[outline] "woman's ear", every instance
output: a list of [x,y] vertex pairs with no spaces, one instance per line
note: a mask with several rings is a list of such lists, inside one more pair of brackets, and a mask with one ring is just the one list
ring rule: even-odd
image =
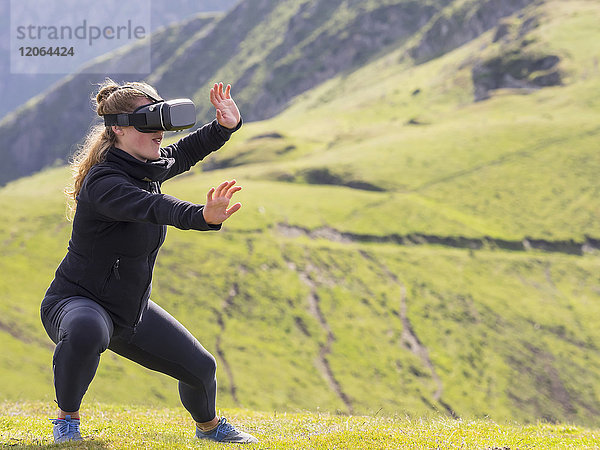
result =
[[121,137],[124,133],[121,126],[114,126],[113,124],[112,128],[113,132],[117,135],[121,135]]

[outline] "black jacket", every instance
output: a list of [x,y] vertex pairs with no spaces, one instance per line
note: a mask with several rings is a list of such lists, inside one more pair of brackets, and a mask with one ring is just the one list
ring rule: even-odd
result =
[[152,275],[157,253],[165,238],[167,224],[182,229],[217,230],[222,227],[206,224],[203,215],[203,206],[180,200],[159,191],[162,182],[187,170],[210,153],[220,148],[229,138],[233,131],[220,126],[216,120],[161,151],[161,159],[144,163],[117,148],[110,148],[105,161],[92,167],[85,179],[77,199],[77,207],[67,254],[59,266],[42,304],[42,309],[50,308],[59,300],[73,296],[85,296],[97,302],[105,308],[117,326],[132,328],[137,324],[150,296]]

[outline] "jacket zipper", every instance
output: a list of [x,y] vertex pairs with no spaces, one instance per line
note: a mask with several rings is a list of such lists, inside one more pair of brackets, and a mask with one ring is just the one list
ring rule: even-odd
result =
[[102,294],[105,294],[109,284],[112,276],[113,276],[118,280],[120,280],[119,266],[120,264],[120,258],[117,258],[115,262],[113,264],[108,274],[105,278],[104,282],[102,286],[102,291],[101,289]]
[[112,269],[115,276],[117,280],[119,280],[121,279],[119,271],[120,259],[121,258],[117,258],[114,264]]
[[[133,331],[135,334],[138,325],[141,319],[143,303],[140,299],[136,321],[133,325]],[[158,243],[151,254],[157,251],[163,238],[164,228],[163,226],[160,226],[160,230]],[[160,193],[160,189],[158,189],[154,192],[153,186],[153,182],[148,181],[148,190],[150,193]],[[148,272],[149,270],[148,280],[146,284],[146,290],[152,279],[152,273],[149,263],[148,265]]]
[[[165,231],[166,227],[162,226],[160,226],[160,230],[158,243],[157,245],[151,254],[157,252],[160,246],[160,243],[164,238]],[[140,302],[140,304],[138,312],[137,320],[134,327],[134,332],[137,327],[137,325],[139,322],[141,318],[142,310],[142,302]],[[148,278],[149,276],[148,281],[146,284],[147,287],[151,282],[152,278],[152,272],[149,262],[148,264],[148,271],[149,273]]]

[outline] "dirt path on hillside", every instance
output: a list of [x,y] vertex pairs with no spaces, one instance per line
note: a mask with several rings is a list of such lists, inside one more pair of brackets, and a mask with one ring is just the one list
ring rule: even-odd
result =
[[427,347],[421,342],[413,328],[408,315],[408,300],[405,286],[399,279],[387,266],[376,259],[365,251],[360,251],[361,255],[366,259],[377,265],[392,281],[400,287],[401,293],[399,314],[402,325],[401,341],[400,345],[410,351],[420,359],[425,367],[427,367],[436,386],[436,388],[432,395],[434,401],[441,405],[450,416],[457,417],[452,408],[442,399],[443,393],[443,383],[436,370],[431,360]]
[[232,306],[234,297],[238,295],[239,292],[238,283],[233,283],[228,295],[223,302],[220,309],[216,310],[215,311],[217,318],[217,322],[219,326],[220,332],[216,337],[216,352],[222,363],[226,374],[229,380],[230,392],[234,401],[236,406],[240,407],[241,405],[237,396],[237,387],[234,378],[233,372],[229,364],[224,351],[221,340],[222,335],[225,334],[225,323],[224,318],[226,310]]
[[293,262],[287,261],[288,267],[298,273],[300,280],[311,289],[307,298],[309,312],[317,321],[327,336],[326,342],[320,346],[319,353],[315,361],[315,365],[318,370],[326,381],[330,388],[343,403],[350,414],[354,414],[354,409],[351,401],[349,397],[343,390],[340,384],[335,377],[328,360],[335,337],[320,307],[320,300],[317,294],[317,285],[311,277],[311,271],[317,270],[310,266],[303,271],[299,271]]

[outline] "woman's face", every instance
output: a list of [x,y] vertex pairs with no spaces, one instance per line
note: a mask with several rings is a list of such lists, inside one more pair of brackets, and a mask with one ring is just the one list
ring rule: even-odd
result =
[[[117,136],[117,142],[116,146],[136,158],[144,162],[156,160],[160,158],[160,146],[163,136],[164,131],[158,131],[150,133],[144,133],[137,131],[134,126],[120,127],[112,126]],[[136,108],[142,106],[152,103],[148,98],[139,98],[136,102]]]

